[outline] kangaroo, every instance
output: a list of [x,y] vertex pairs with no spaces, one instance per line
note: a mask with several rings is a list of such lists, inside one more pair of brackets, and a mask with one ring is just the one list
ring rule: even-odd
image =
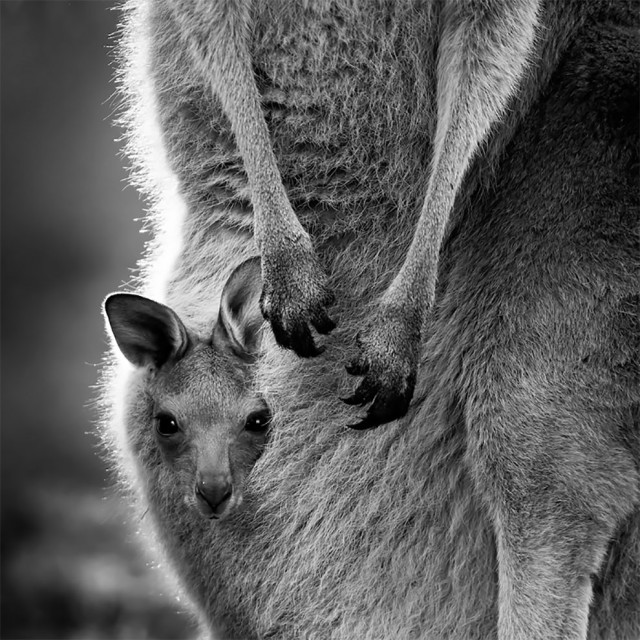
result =
[[[470,161],[496,121],[500,118],[526,70],[536,32],[539,0],[447,1],[442,6],[437,68],[437,122],[434,138],[430,177],[415,235],[400,271],[385,292],[358,341],[361,352],[347,367],[349,373],[365,377],[347,403],[358,405],[372,403],[365,418],[350,426],[359,429],[370,428],[405,415],[415,384],[423,321],[433,305],[439,254],[449,216]],[[310,239],[296,216],[283,185],[260,104],[260,97],[253,74],[249,43],[251,24],[251,3],[247,0],[224,2],[170,0],[168,5],[195,66],[207,84],[206,88],[218,97],[233,130],[249,183],[254,214],[254,235],[263,260],[263,290],[259,304],[279,344],[305,357],[319,354],[309,328],[310,324],[325,335],[336,327],[325,308],[334,302]]]
[[104,303],[105,314],[115,342],[122,354],[136,369],[135,384],[143,401],[130,419],[140,421],[140,427],[154,433],[158,451],[176,485],[183,493],[184,501],[207,518],[222,519],[241,505],[244,480],[264,449],[271,419],[269,409],[263,399],[252,390],[247,369],[255,359],[260,345],[261,318],[258,305],[260,274],[260,259],[250,258],[233,271],[223,289],[218,317],[209,336],[199,336],[188,330],[177,314],[167,306],[136,294],[116,293],[109,296]]
[[[450,22],[455,5],[445,2],[273,2],[249,4],[244,42],[274,158],[290,205],[309,237],[326,276],[314,281],[336,294],[330,317],[337,320],[324,352],[307,359],[277,345],[276,330],[262,329],[259,354],[240,366],[232,349],[218,352],[242,370],[246,382],[209,398],[200,397],[199,364],[185,394],[207,414],[231,416],[228,401],[242,405],[233,422],[238,435],[249,413],[264,402],[272,417],[261,457],[241,465],[243,505],[221,507],[219,520],[202,516],[196,491],[197,472],[167,460],[146,392],[150,369],[119,362],[105,382],[112,412],[103,436],[133,488],[174,574],[212,637],[257,638],[540,640],[626,639],[640,636],[640,446],[638,198],[638,15],[633,2],[545,2],[538,6],[532,48],[513,94],[476,151],[457,190],[438,257],[435,299],[423,323],[413,401],[404,416],[373,435],[345,429],[354,409],[336,401],[354,381],[341,365],[364,354],[352,337],[371,320],[406,259],[424,212],[427,176],[436,176],[437,134],[441,125],[440,80],[448,56],[442,42],[463,23]],[[235,269],[256,252],[254,190],[239,139],[211,82],[214,72],[195,55],[210,46],[211,23],[194,19],[196,54],[184,17],[207,6],[139,0],[126,5],[121,64],[129,148],[138,183],[151,201],[149,220],[154,232],[137,290],[173,310],[185,328],[161,331],[161,335],[214,337],[225,285]],[[263,261],[246,284],[254,300],[269,290],[268,249],[260,248]],[[158,381],[172,375],[168,361],[154,375]],[[471,21],[467,34],[477,33],[484,20]],[[164,404],[181,427],[186,420]],[[513,34],[504,31],[506,51]]]

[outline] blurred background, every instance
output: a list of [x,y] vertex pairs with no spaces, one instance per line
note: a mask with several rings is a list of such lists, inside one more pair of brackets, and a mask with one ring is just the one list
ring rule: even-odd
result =
[[119,16],[116,3],[99,0],[0,0],[1,48],[1,272],[2,276],[1,553],[1,638],[119,640],[192,638],[195,629],[158,572],[141,552],[134,534],[135,526],[112,487],[113,480],[99,454],[98,440],[94,434],[97,415],[93,403],[101,358],[107,343],[100,311],[102,298],[128,280],[145,243],[139,222],[144,206],[134,189],[126,186],[123,160],[118,156],[120,131],[111,124],[115,107],[111,48]]

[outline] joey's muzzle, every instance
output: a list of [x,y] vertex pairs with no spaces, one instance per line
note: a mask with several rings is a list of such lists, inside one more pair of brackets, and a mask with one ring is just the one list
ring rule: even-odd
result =
[[223,517],[230,506],[233,494],[233,487],[231,483],[231,479],[227,476],[222,474],[206,473],[198,473],[196,480],[195,488],[196,504],[199,511],[204,517],[215,519]]

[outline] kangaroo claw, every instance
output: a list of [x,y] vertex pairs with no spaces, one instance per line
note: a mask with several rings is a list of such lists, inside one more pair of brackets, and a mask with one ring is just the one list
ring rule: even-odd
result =
[[345,367],[348,374],[356,376],[361,376],[366,374],[369,370],[369,366],[366,362],[362,362],[358,359],[354,359],[349,363]]
[[417,358],[420,342],[419,330],[399,312],[391,309],[381,308],[365,330],[355,339],[361,353],[344,367],[350,375],[365,376],[351,395],[340,399],[348,405],[363,406],[371,403],[364,417],[348,426],[357,430],[370,429],[403,417],[407,412],[415,388],[417,373]]
[[[336,322],[330,318],[327,312],[324,308],[320,307],[316,312],[316,314],[310,319],[317,332],[324,335],[329,334],[332,330],[336,328]],[[327,306],[331,306],[335,302],[335,298],[332,293],[328,303],[327,301]]]
[[300,322],[293,326],[290,331],[286,331],[281,324],[279,319],[273,318],[271,321],[271,326],[277,342],[283,347],[294,351],[298,356],[307,358],[318,356],[324,351],[324,347],[317,347],[312,336],[308,325]]
[[[377,386],[371,377],[367,377],[361,382],[352,395],[341,399],[345,404],[358,406],[362,406],[374,400],[378,391]],[[347,370],[351,375],[351,372],[348,368]],[[352,374],[353,375],[364,375],[362,374]]]
[[[408,379],[405,391],[400,393],[392,392],[380,392],[376,394],[365,416],[357,422],[346,426],[356,430],[366,430],[374,428],[402,417],[407,413],[415,386],[415,374]],[[365,379],[360,386],[369,382]],[[358,395],[359,387],[355,392],[354,396]]]
[[326,308],[335,303],[335,296],[327,287],[325,277],[317,263],[315,256],[310,248],[303,250],[298,248],[298,251],[293,250],[282,252],[274,256],[264,255],[262,259],[263,269],[263,289],[260,299],[260,308],[264,317],[269,321],[278,344],[295,352],[298,356],[306,358],[318,356],[324,351],[324,347],[317,347],[311,332],[311,326],[320,334],[328,334],[336,327],[336,323],[329,315]]

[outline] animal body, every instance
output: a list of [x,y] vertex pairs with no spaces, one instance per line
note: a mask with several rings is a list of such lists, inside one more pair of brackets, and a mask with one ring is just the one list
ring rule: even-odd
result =
[[[638,41],[634,2],[542,2],[526,66],[503,113],[500,108],[463,180],[464,165],[441,251],[433,308],[422,326],[414,400],[404,418],[371,435],[347,430],[351,410],[336,401],[350,386],[340,363],[355,359],[355,372],[366,370],[352,338],[377,312],[379,301],[404,264],[429,191],[424,177],[437,175],[440,70],[446,62],[447,2],[293,3],[275,1],[247,6],[246,46],[274,156],[288,202],[311,239],[336,301],[331,315],[339,321],[317,358],[303,359],[279,348],[266,330],[259,357],[243,373],[273,416],[267,445],[242,466],[243,504],[215,523],[184,497],[195,490],[197,474],[168,465],[148,414],[141,420],[140,367],[105,378],[113,396],[113,416],[105,436],[148,516],[159,545],[209,633],[230,638],[571,638],[632,638],[640,636],[640,491],[638,275]],[[218,322],[221,293],[235,268],[255,253],[253,226],[255,188],[237,135],[183,26],[190,7],[160,0],[129,4],[123,42],[131,154],[140,184],[153,199],[157,242],[151,247],[140,290],[161,299],[181,320],[186,332],[208,340]],[[207,407],[228,401],[224,393],[209,397]],[[203,38],[212,25],[199,21]]]
[[[422,324],[434,300],[438,257],[448,218],[469,162],[495,122],[502,115],[523,74],[532,48],[536,29],[539,0],[498,1],[454,0],[443,3],[438,16],[439,30],[435,93],[437,114],[432,144],[431,174],[416,233],[400,271],[388,287],[358,344],[362,352],[348,367],[349,373],[366,376],[347,403],[362,405],[373,402],[365,419],[352,426],[367,429],[405,414],[415,385]],[[218,98],[232,129],[247,177],[254,214],[254,235],[262,256],[264,289],[261,298],[261,311],[270,322],[277,341],[304,357],[318,354],[308,325],[312,325],[321,333],[328,333],[336,326],[324,307],[334,302],[308,236],[294,213],[279,172],[261,107],[249,50],[252,20],[251,3],[246,0],[223,2],[171,0],[166,6],[206,90]]]

